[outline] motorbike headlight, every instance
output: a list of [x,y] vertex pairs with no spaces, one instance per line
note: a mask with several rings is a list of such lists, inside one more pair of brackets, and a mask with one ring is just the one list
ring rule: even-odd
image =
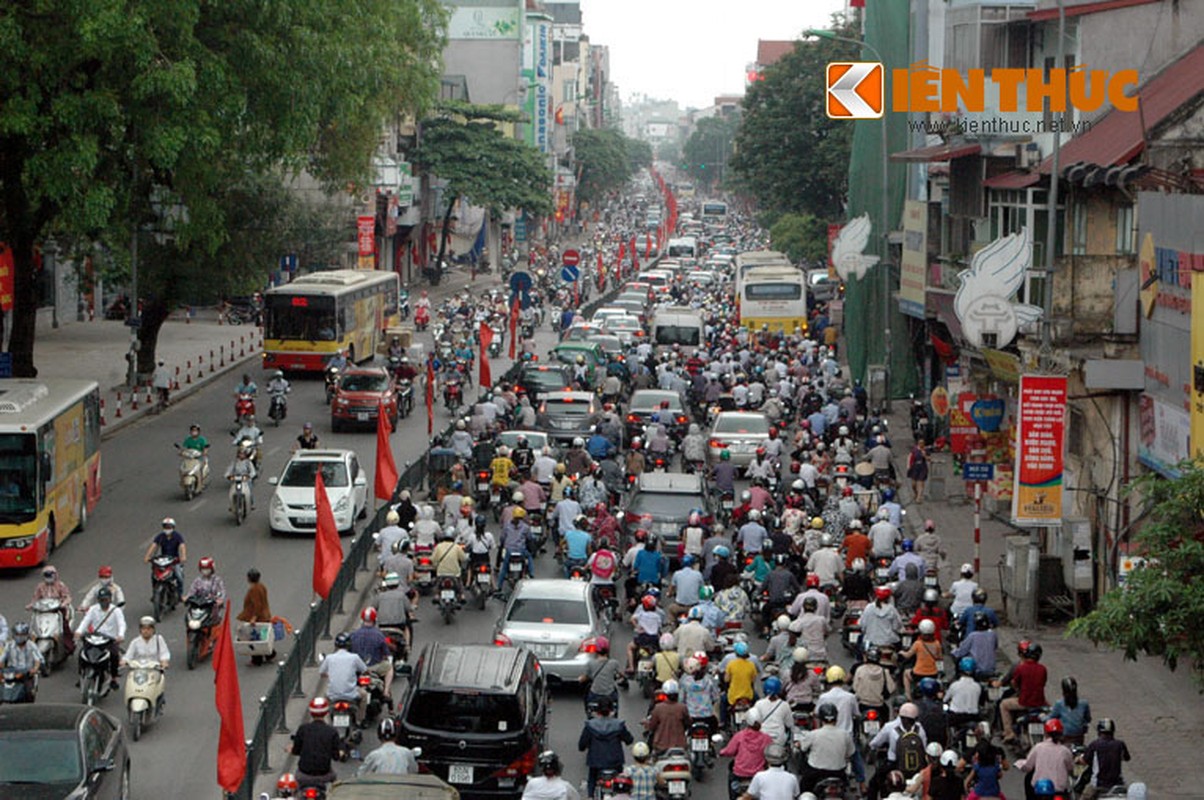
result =
[[132,679],[135,685],[142,686],[148,682],[148,673],[144,670],[139,670],[132,673]]
[[201,626],[201,620],[197,619],[192,619],[190,618],[187,622],[187,627],[191,630],[198,630]]

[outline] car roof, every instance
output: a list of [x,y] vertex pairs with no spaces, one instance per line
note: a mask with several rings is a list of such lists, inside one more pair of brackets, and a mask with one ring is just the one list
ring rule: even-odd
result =
[[564,350],[582,350],[595,351],[599,348],[596,343],[586,340],[575,340],[573,341],[564,341],[556,345],[553,349],[554,352]]
[[645,472],[640,475],[638,482],[638,488],[642,492],[673,494],[696,494],[703,492],[703,483],[702,476],[697,474],[654,472]]
[[722,411],[717,415],[716,420],[720,417],[727,418],[756,418],[767,419],[765,414],[758,412],[736,411]]
[[586,600],[589,596],[589,584],[585,582],[566,579],[525,579],[519,583],[516,592],[518,597],[528,597],[561,599]]
[[355,456],[354,451],[345,449],[316,449],[312,450],[299,450],[291,456],[290,461],[331,461],[342,460],[350,456]]
[[94,709],[80,704],[52,703],[38,703],[36,704],[8,704],[0,706],[0,729],[8,731],[17,730],[69,730],[78,727],[80,721],[86,714]]
[[629,405],[633,404],[635,397],[654,397],[661,400],[668,399],[681,399],[679,393],[672,390],[650,389],[639,389],[632,393]]
[[521,679],[527,652],[520,649],[490,645],[453,645],[436,643],[428,646],[423,652],[421,670],[418,677],[420,689],[474,689],[480,691],[515,692]]

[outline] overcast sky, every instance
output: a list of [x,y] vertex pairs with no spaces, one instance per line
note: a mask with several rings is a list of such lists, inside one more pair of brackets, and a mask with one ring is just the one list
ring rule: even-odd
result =
[[643,93],[659,99],[676,99],[682,107],[710,107],[716,95],[743,94],[745,67],[755,61],[758,39],[793,40],[806,28],[827,27],[832,13],[844,9],[844,0],[581,0],[584,31],[593,43],[608,45],[610,52],[611,80],[618,86],[624,102],[634,93]]

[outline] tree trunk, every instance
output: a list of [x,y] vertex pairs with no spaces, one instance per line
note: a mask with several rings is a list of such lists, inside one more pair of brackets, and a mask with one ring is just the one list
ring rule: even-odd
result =
[[430,281],[432,285],[438,285],[442,277],[443,271],[443,265],[450,233],[450,221],[456,200],[454,196],[449,202],[443,218],[441,227],[438,252],[434,266],[430,268]]
[[151,296],[144,301],[141,317],[141,326],[138,330],[139,345],[137,370],[140,383],[148,381],[155,369],[156,363],[155,355],[157,346],[157,341],[162,325],[169,316],[169,307],[164,300],[156,296]]
[[9,229],[13,231],[13,280],[14,290],[12,314],[12,324],[9,349],[12,359],[12,376],[19,378],[35,378],[38,373],[33,357],[33,351],[36,332],[37,304],[37,289],[32,238],[26,235],[26,231]]

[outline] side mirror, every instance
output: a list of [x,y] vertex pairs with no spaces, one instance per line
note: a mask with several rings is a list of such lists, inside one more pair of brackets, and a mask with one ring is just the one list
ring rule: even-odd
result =
[[268,483],[274,486],[278,485],[279,481],[278,477],[274,476],[268,478]]
[[411,752],[416,759],[421,757],[423,751],[421,747],[416,747],[411,749]]
[[112,771],[115,767],[115,762],[111,759],[106,759],[98,762],[92,766],[91,771],[93,775],[104,772]]
[[356,486],[362,486],[367,484],[366,476],[361,471],[356,477],[354,482]]

